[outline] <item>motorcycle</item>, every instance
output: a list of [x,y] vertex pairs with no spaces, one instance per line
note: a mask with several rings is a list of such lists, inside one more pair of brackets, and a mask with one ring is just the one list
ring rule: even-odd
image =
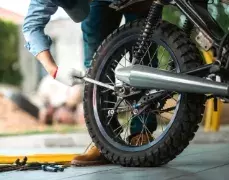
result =
[[[123,25],[104,40],[95,54],[90,69],[85,77],[84,105],[86,124],[93,141],[107,159],[114,163],[126,166],[159,166],[167,163],[172,160],[184,150],[193,138],[203,117],[206,100],[213,98],[228,102],[229,90],[229,50],[228,41],[229,33],[225,33],[215,20],[211,16],[208,11],[208,0],[152,0],[146,20],[139,20]],[[187,17],[183,28],[161,20],[163,7],[167,5],[174,5]],[[199,49],[214,51],[215,61],[211,64],[205,64]],[[118,10],[124,9],[135,4],[146,2],[141,0],[130,0],[118,7],[112,6]],[[229,1],[223,0],[223,3],[229,3]]]

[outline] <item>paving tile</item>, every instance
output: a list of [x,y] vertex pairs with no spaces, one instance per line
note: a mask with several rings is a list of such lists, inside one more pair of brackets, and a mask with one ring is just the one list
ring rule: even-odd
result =
[[110,179],[113,180],[149,180],[147,179],[154,180],[170,180],[168,179],[189,180],[193,179],[198,180],[204,180],[229,179],[229,160],[229,144],[205,145],[201,145],[191,144],[183,153],[174,160],[168,164],[162,167],[156,168],[123,168],[125,167],[111,165],[107,166],[83,167],[74,167],[68,168],[62,173],[51,173],[40,171],[16,172],[8,172],[0,174],[0,180],[40,180],[44,179],[53,180],[104,180]]
[[[197,173],[187,175],[179,176],[181,177],[176,177],[176,180],[228,180],[229,178],[229,165],[224,165],[217,167],[208,169],[208,170],[201,171]],[[168,179],[171,180],[173,179]]]
[[0,180],[24,180],[41,180],[45,179],[52,180],[59,180],[70,177],[75,177],[89,174],[98,172],[107,171],[111,169],[117,168],[121,168],[118,166],[100,166],[92,167],[94,166],[90,167],[72,167],[68,168],[63,172],[53,173],[55,172],[46,172],[38,170],[34,171],[28,171],[18,172],[18,171],[2,173],[0,175]]

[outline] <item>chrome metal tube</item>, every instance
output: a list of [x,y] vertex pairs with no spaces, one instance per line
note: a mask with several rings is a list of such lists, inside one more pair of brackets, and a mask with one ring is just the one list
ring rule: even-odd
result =
[[184,92],[204,94],[210,94],[222,96],[228,96],[229,87],[228,84],[213,81],[202,78],[189,75],[174,73],[146,66],[138,65],[134,65],[116,70],[116,78],[122,81],[131,86],[139,88],[152,89],[159,89],[171,91]]

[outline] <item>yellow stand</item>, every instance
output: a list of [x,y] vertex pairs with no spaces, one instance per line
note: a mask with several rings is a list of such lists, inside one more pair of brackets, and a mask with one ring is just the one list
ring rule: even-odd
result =
[[[205,124],[204,128],[205,132],[215,132],[219,130],[220,125],[220,121],[222,108],[222,104],[224,104],[219,100],[221,99],[217,99],[217,109],[215,112],[214,107],[214,99],[209,99],[206,104],[205,117]],[[214,60],[214,59],[213,55],[211,51],[203,51],[203,53],[206,63],[209,64],[213,62]]]

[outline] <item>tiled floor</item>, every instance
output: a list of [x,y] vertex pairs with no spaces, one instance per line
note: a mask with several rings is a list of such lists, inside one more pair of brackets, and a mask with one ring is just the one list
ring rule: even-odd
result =
[[153,180],[166,180],[170,179],[183,180],[228,180],[229,174],[229,144],[218,144],[212,145],[191,144],[188,149],[184,151],[181,155],[167,165],[159,168],[126,168],[118,166],[108,165],[110,166],[86,167],[74,167],[68,168],[63,172],[55,173],[51,173],[40,171],[16,172],[17,171],[12,172],[0,173],[0,180],[40,180],[44,179],[49,180],[101,180],[117,179],[118,180],[144,180],[148,179]]

